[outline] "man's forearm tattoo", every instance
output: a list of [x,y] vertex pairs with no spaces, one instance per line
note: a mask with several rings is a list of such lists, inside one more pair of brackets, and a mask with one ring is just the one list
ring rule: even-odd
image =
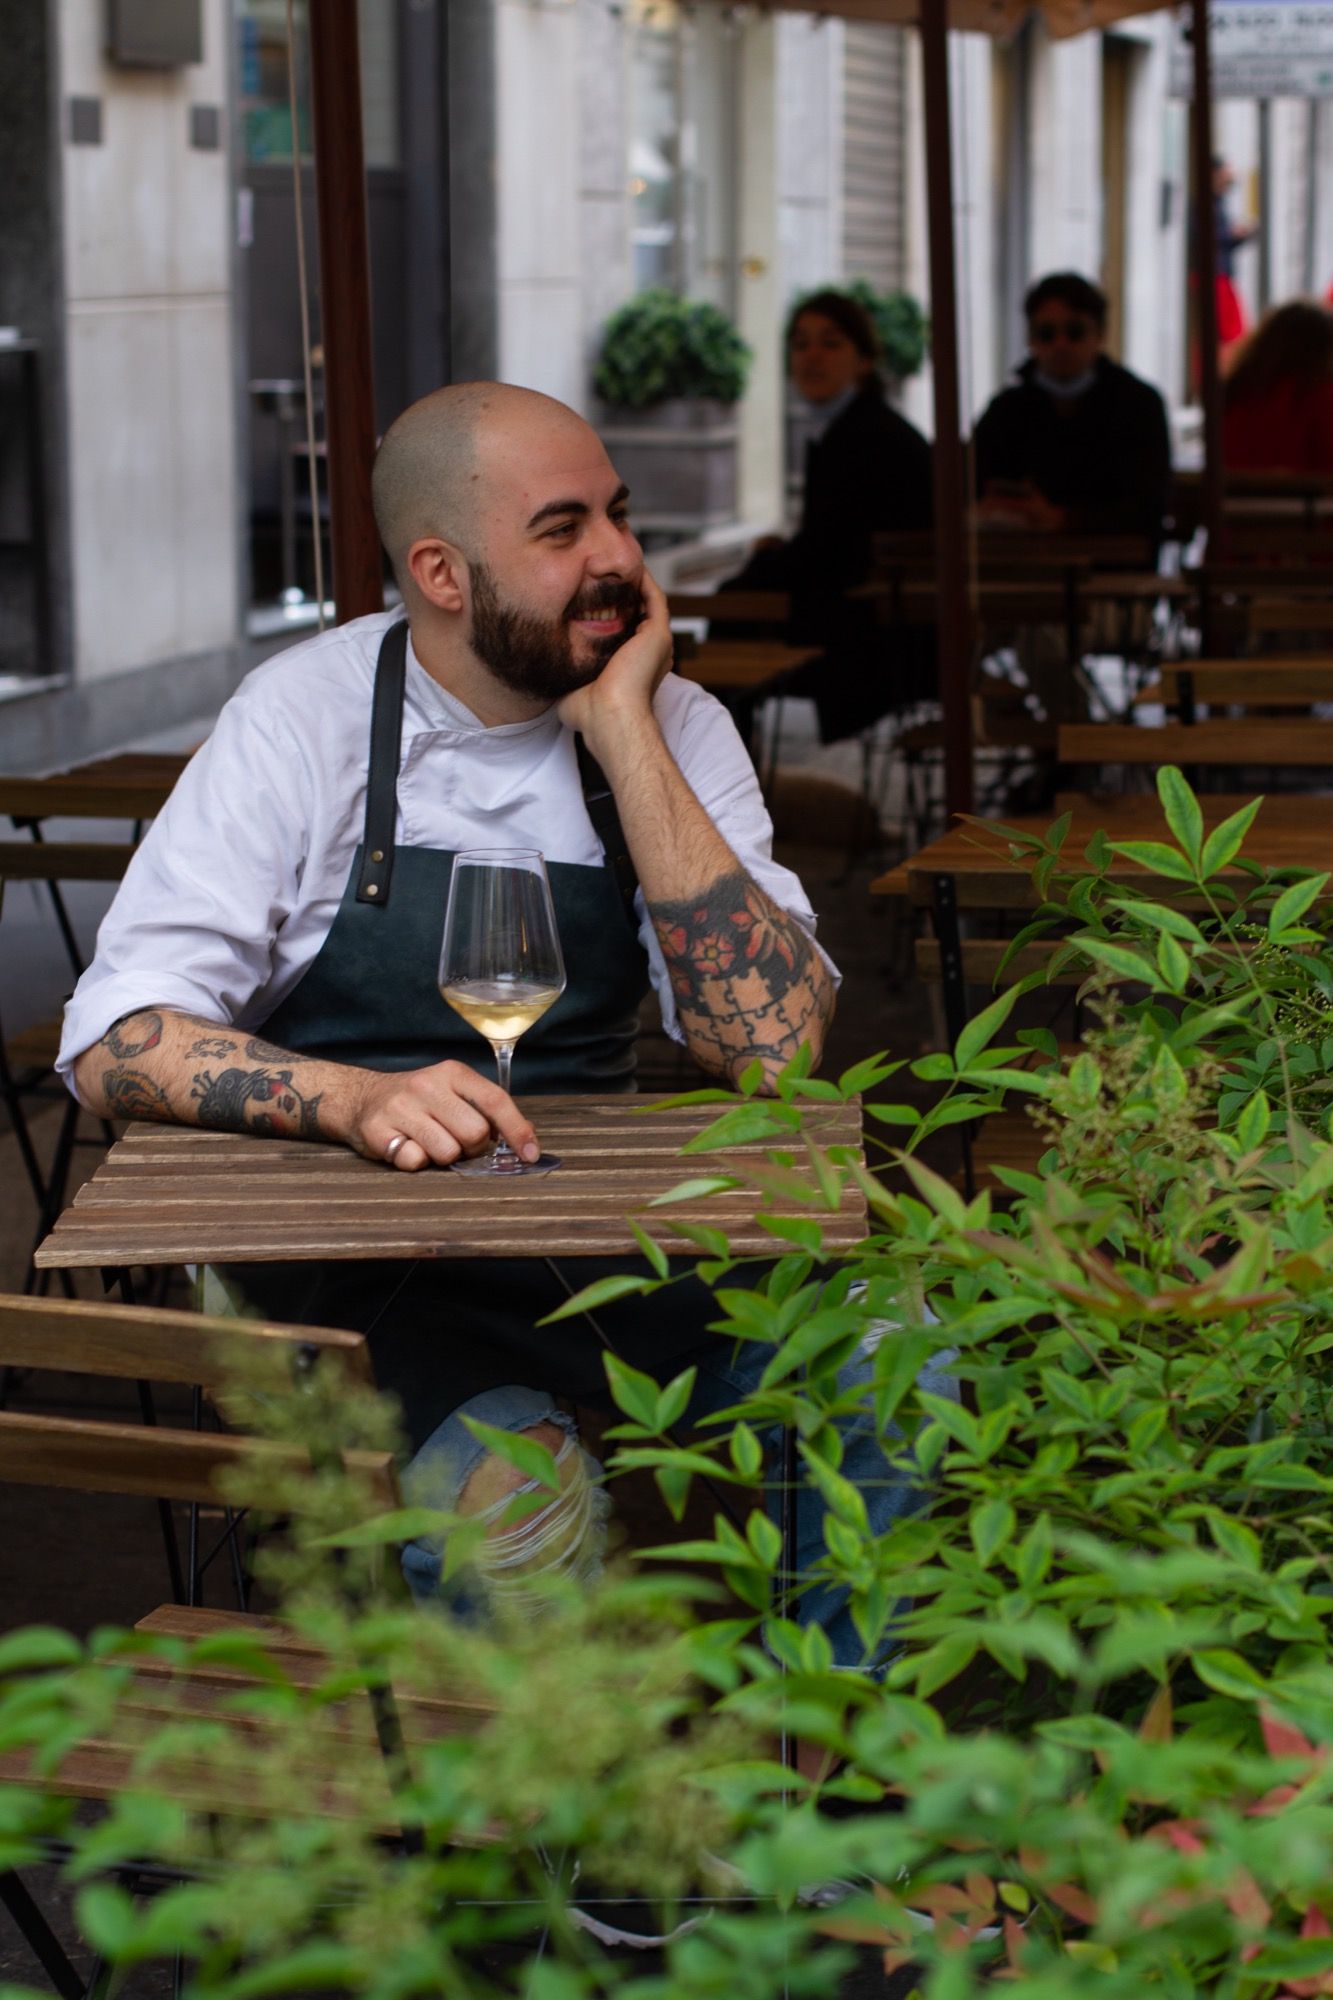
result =
[[203,1022],[188,1024],[207,1030],[186,1046],[185,1054],[211,1065],[194,1072],[184,1095],[177,1084],[174,1099],[169,1085],[128,1064],[161,1045],[164,1019],[159,1012],[142,1012],[125,1017],[110,1028],[100,1044],[118,1063],[102,1072],[101,1083],[106,1105],[112,1116],[198,1124],[216,1130],[305,1138],[325,1137],[320,1118],[322,1094],[302,1091],[300,1059],[258,1037],[218,1030]]
[[113,1055],[122,1060],[132,1060],[150,1051],[161,1043],[164,1020],[159,1012],[153,1011],[126,1016],[112,1025],[104,1039],[105,1044]]
[[718,878],[703,894],[687,902],[653,901],[650,911],[672,983],[681,1024],[697,1060],[714,1074],[734,1075],[756,1056],[781,1063],[789,1060],[816,1029],[825,1026],[832,1013],[833,988],[827,970],[805,931],[740,869]]
[[280,1069],[235,1067],[215,1073],[206,1070],[194,1076],[189,1096],[197,1105],[199,1124],[224,1131],[248,1130],[268,1136],[319,1137],[320,1093],[306,1098],[294,1083],[295,1068],[290,1066]]
[[170,1121],[173,1115],[169,1097],[152,1079],[140,1072],[125,1068],[104,1073],[103,1088],[108,1108],[113,1116],[131,1119]]

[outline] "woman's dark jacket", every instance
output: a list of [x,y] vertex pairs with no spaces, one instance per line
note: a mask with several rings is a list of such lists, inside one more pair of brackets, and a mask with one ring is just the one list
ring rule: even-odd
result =
[[787,636],[795,643],[824,645],[826,657],[798,671],[788,690],[815,699],[825,742],[855,733],[891,708],[924,693],[918,640],[888,648],[868,605],[846,602],[845,592],[870,576],[876,533],[927,531],[932,527],[932,448],[912,424],[888,406],[877,380],[863,386],[818,439],[807,445],[802,513],[798,532],[779,546],[757,550],[745,567],[722,588],[783,591],[792,597],[792,618]]

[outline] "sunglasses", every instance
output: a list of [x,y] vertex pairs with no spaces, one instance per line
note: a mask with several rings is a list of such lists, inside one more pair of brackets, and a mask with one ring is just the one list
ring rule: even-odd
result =
[[1089,323],[1083,319],[1073,319],[1063,322],[1044,322],[1032,325],[1029,330],[1030,341],[1037,345],[1046,345],[1063,338],[1071,342],[1080,342],[1087,338],[1090,331]]

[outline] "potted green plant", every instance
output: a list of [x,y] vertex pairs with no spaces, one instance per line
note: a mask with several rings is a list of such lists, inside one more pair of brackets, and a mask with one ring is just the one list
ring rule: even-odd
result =
[[634,496],[636,521],[644,527],[666,530],[695,530],[732,520],[736,514],[738,429],[733,411],[744,390],[752,355],[727,316],[709,302],[683,298],[658,287],[629,300],[606,323],[592,381],[606,411],[599,427],[613,459]]

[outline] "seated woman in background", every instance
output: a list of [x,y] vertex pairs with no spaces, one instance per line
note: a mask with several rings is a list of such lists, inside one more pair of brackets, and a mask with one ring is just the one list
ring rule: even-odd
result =
[[1271,310],[1234,352],[1223,386],[1222,456],[1226,470],[1253,470],[1333,472],[1333,313],[1318,303],[1298,299]]
[[856,299],[827,289],[800,302],[788,324],[786,342],[790,380],[814,424],[807,451],[800,527],[792,537],[761,540],[744,569],[722,588],[783,591],[792,595],[791,640],[828,647],[826,656],[798,671],[787,690],[814,698],[825,743],[854,734],[894,707],[919,698],[924,691],[921,647],[917,634],[898,645],[876,629],[871,607],[845,603],[845,592],[870,576],[875,533],[923,531],[932,527],[932,447],[910,423],[888,405],[877,369],[879,347],[871,318]]

